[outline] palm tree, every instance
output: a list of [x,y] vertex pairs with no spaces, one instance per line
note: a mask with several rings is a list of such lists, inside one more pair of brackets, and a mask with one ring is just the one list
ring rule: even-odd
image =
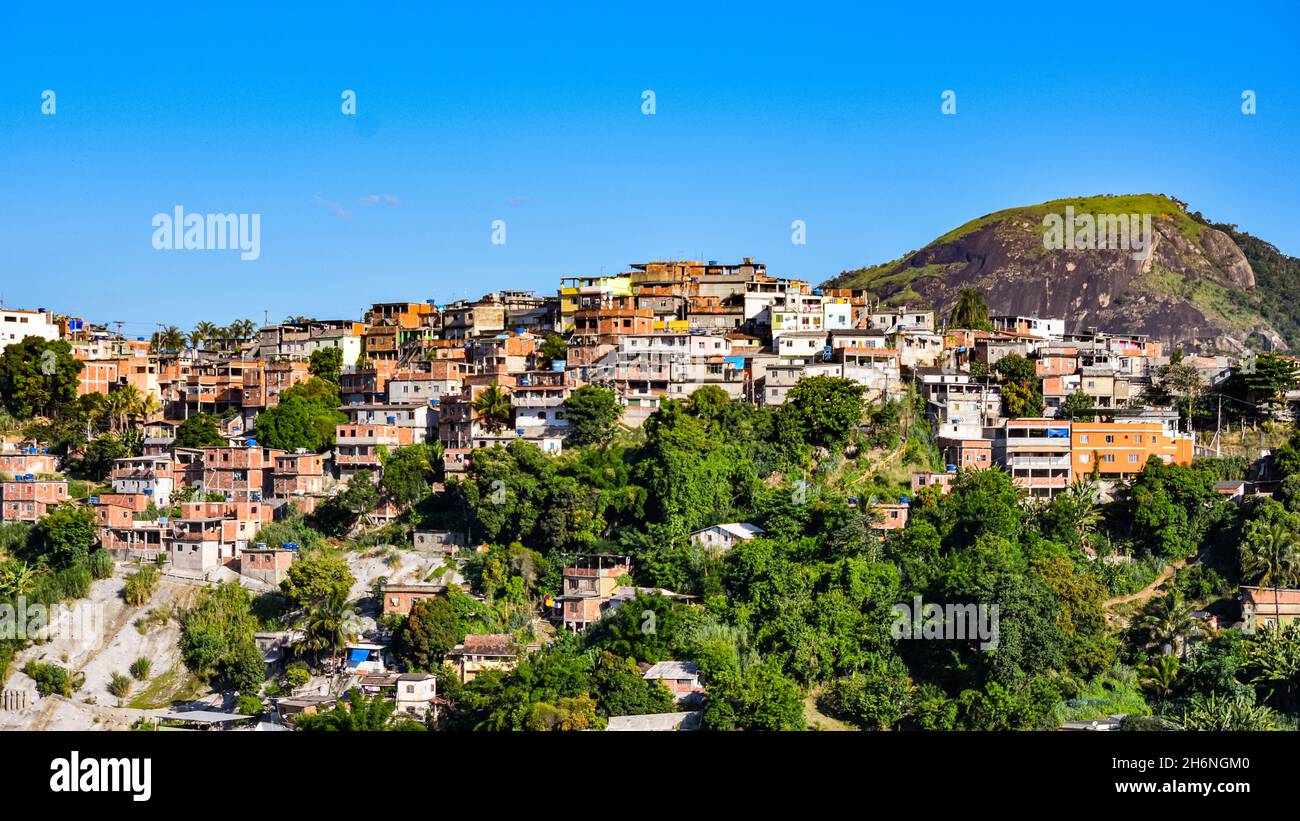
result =
[[512,408],[510,396],[497,385],[493,384],[487,387],[478,397],[473,400],[472,406],[485,428],[491,432],[496,432],[507,426],[511,422]]
[[229,341],[234,343],[234,349],[237,350],[242,347],[242,343],[247,340],[251,339],[257,328],[256,324],[250,320],[245,319],[234,321],[227,329],[229,336]]
[[167,327],[153,335],[152,347],[156,353],[181,351],[185,346],[187,341],[187,335],[175,325]]
[[984,294],[976,289],[966,288],[960,291],[958,300],[951,312],[949,322],[950,326],[956,328],[981,330],[989,328],[989,310]]
[[116,432],[125,427],[131,411],[138,401],[140,393],[139,389],[132,385],[125,385],[116,388],[108,393],[105,405],[105,410],[110,426],[110,432]]
[[1181,663],[1176,656],[1164,655],[1138,668],[1141,686],[1152,692],[1159,698],[1167,698],[1174,692],[1180,672]]
[[1092,551],[1090,539],[1101,517],[1098,508],[1098,488],[1095,482],[1085,478],[1081,478],[1074,481],[1062,496],[1057,508],[1063,524],[1078,536],[1079,543],[1085,551]]
[[191,339],[197,339],[196,347],[212,341],[215,337],[217,330],[217,326],[210,322],[206,321],[201,321],[195,325],[194,329],[191,334]]
[[305,628],[305,636],[301,647],[311,651],[318,656],[327,650],[333,660],[345,649],[350,637],[350,621],[355,611],[354,606],[349,602],[345,591],[335,591],[327,597],[312,605],[308,613]]
[[127,416],[133,422],[138,421],[143,424],[156,414],[162,409],[161,403],[150,393],[143,391],[135,390],[135,394],[127,410]]
[[1148,602],[1136,624],[1137,628],[1149,637],[1145,649],[1160,647],[1163,654],[1176,654],[1181,656],[1184,648],[1183,639],[1197,627],[1181,592],[1176,589],[1167,595]]
[[1280,625],[1280,589],[1287,584],[1294,584],[1300,569],[1300,546],[1297,541],[1295,532],[1283,522],[1275,520],[1260,528],[1247,530],[1247,539],[1242,544],[1242,569],[1247,575],[1257,577],[1259,585],[1273,588],[1275,600],[1274,617]]

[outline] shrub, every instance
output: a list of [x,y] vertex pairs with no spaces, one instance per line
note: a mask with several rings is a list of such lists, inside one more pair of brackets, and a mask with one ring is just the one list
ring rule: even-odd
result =
[[160,575],[156,567],[151,565],[142,565],[136,572],[127,577],[123,592],[124,599],[130,606],[140,606],[148,602],[156,590]]
[[39,693],[43,696],[47,696],[55,694],[70,698],[73,690],[73,677],[67,669],[53,664],[40,664],[33,661],[26,665],[24,672],[35,681]]
[[130,677],[121,673],[114,673],[111,677],[108,690],[111,694],[120,699],[128,696],[131,690],[133,683]]
[[148,678],[151,668],[151,659],[144,657],[138,657],[131,665],[129,669],[132,676],[136,679],[142,681]]
[[241,714],[250,715],[260,715],[264,710],[263,703],[258,697],[251,695],[242,695],[237,699],[236,706],[236,712]]
[[90,568],[93,578],[97,580],[105,579],[112,575],[114,568],[114,563],[111,557],[106,550],[100,549],[92,553],[90,557]]
[[286,670],[286,679],[289,685],[295,688],[305,686],[310,679],[310,672],[305,662],[297,661],[290,664]]

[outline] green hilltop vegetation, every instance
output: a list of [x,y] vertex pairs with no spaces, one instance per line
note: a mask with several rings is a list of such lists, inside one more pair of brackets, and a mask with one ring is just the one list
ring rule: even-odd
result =
[[996,238],[1032,267],[1034,260],[1046,253],[1038,242],[1043,218],[1071,207],[1079,214],[1107,215],[1149,213],[1156,220],[1171,221],[1188,241],[1199,246],[1206,227],[1220,230],[1237,244],[1254,271],[1257,287],[1248,291],[1190,273],[1195,269],[1181,271],[1159,264],[1139,278],[1129,294],[1116,295],[1118,306],[1140,295],[1186,302],[1258,348],[1268,349],[1274,346],[1261,336],[1248,336],[1261,321],[1276,329],[1292,350],[1300,346],[1300,316],[1294,306],[1300,303],[1300,259],[1286,255],[1269,243],[1239,230],[1235,224],[1213,222],[1173,197],[1157,194],[1131,195],[1104,195],[1056,199],[1038,204],[1003,209],[966,222],[923,246],[888,262],[845,271],[826,284],[835,287],[869,290],[887,304],[925,302],[926,284],[933,280],[943,281],[967,269],[967,261],[915,265],[917,255],[957,243],[989,225],[1000,225]]

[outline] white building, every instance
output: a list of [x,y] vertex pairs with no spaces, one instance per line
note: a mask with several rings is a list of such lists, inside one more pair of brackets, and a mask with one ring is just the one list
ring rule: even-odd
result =
[[765,533],[762,529],[750,523],[734,522],[717,524],[692,532],[691,537],[692,541],[702,546],[723,549],[728,549],[743,541],[748,541]]
[[21,341],[27,337],[33,336],[48,340],[60,339],[60,331],[51,313],[45,310],[32,311],[9,309],[0,309],[0,348]]

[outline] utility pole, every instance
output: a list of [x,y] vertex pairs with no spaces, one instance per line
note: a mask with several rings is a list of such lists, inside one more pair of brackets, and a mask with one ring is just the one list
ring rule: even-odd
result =
[[1220,430],[1222,422],[1222,395],[1218,394],[1218,407],[1216,419],[1216,432],[1215,436],[1216,450],[1216,456],[1221,456],[1221,449]]

